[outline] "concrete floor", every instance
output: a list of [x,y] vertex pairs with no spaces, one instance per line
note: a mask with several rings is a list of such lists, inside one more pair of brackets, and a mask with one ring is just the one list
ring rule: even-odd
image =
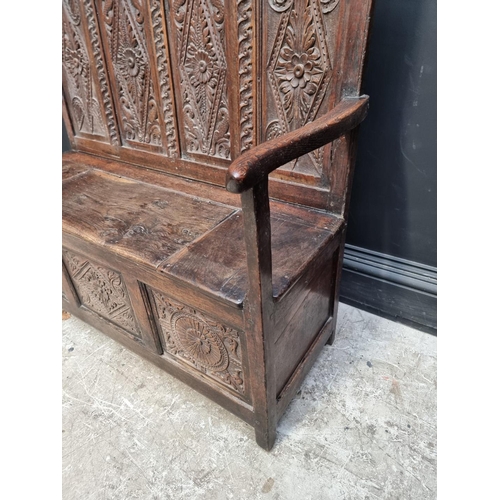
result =
[[436,493],[436,338],[432,336],[341,304],[336,342],[326,347],[279,424],[277,440],[272,452],[265,452],[256,445],[252,428],[222,408],[74,317],[63,321],[63,494],[64,500],[119,499],[163,500],[232,499],[314,500],[331,499],[435,499]]

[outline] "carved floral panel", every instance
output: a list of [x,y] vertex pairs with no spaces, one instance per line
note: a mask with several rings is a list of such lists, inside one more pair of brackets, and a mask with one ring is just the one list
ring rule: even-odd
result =
[[170,8],[175,28],[175,41],[179,75],[182,112],[184,127],[185,146],[188,153],[197,153],[226,159],[230,157],[230,145],[229,116],[227,94],[227,69],[224,45],[224,6],[222,0],[174,0]]
[[122,133],[122,139],[128,143],[143,144],[158,146],[163,146],[161,125],[159,113],[162,112],[160,101],[156,95],[153,81],[152,70],[149,58],[146,39],[145,15],[148,15],[145,8],[145,0],[97,0],[101,7],[100,12],[104,27],[103,33],[108,49],[108,53],[111,60],[112,72],[116,87],[116,104],[121,123]]
[[92,262],[86,258],[65,250],[63,253],[68,271],[74,286],[78,294],[81,304],[103,317],[115,323],[137,337],[141,337],[139,330],[131,308],[128,293],[119,273]]
[[167,353],[189,364],[197,370],[242,395],[246,394],[242,364],[242,349],[240,332],[224,325],[195,310],[173,300],[161,293],[153,290],[152,294],[165,349]]
[[[94,59],[102,58],[99,46],[91,46],[89,51],[85,35],[87,29],[86,22],[89,26],[95,23],[94,12],[83,11],[88,18],[84,19],[80,8],[80,3],[76,0],[64,0],[62,4],[62,62],[65,87],[66,101],[74,132],[78,136],[90,136],[94,139],[109,142],[111,133],[115,133],[111,139],[117,138],[111,111],[111,116],[105,115],[106,104],[109,104],[109,93],[106,81],[101,82],[91,61],[90,54],[94,50]],[[102,99],[108,97],[108,102],[102,106]]]
[[[328,91],[333,75],[331,53],[325,25],[325,16],[333,11],[340,0],[268,0],[269,6],[268,11],[269,19],[275,19],[275,33],[268,48],[268,59],[266,71],[269,83],[271,104],[264,139],[268,140],[300,127],[315,119]],[[281,168],[321,177],[323,161],[323,149],[320,149]]]

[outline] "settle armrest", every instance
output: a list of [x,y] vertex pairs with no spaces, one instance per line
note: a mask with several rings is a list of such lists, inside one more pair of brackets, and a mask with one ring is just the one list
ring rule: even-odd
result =
[[368,95],[354,98],[345,98],[331,111],[320,118],[309,123],[298,129],[261,144],[243,154],[232,163],[228,169],[226,177],[226,186],[228,191],[235,193],[243,193],[265,179],[271,172],[290,161],[321,147],[343,135],[361,123],[366,116],[368,109]]

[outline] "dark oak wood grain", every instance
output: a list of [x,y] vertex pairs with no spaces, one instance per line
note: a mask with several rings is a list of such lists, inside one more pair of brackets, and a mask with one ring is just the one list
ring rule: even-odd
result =
[[135,259],[156,267],[185,246],[200,237],[235,211],[230,207],[208,202],[195,197],[187,196],[180,192],[168,190],[138,182],[131,179],[112,175],[94,170],[86,174],[71,178],[63,183],[63,230],[107,247],[112,251]]
[[[204,289],[238,305],[242,305],[249,286],[244,238],[243,218],[241,212],[237,212],[204,236],[186,247],[166,263],[160,266],[159,270],[173,275],[193,285]],[[335,234],[323,229],[281,219],[279,212],[271,217],[271,250],[273,263],[272,274],[273,297],[278,300],[304,272],[310,262],[325,242]],[[337,220],[340,226],[343,221]]]
[[277,423],[326,342],[334,339],[345,235],[359,124],[367,114],[368,96],[359,96],[372,0],[62,0],[63,116],[73,150],[63,155],[62,184],[63,246],[62,301],[64,309],[94,326],[239,416],[255,428],[257,444],[269,451],[275,442]]

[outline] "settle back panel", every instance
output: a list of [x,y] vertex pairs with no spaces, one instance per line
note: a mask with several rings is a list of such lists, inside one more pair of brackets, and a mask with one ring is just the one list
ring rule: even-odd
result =
[[[344,95],[358,95],[368,22],[369,2],[362,0],[234,0],[123,0],[119,1],[63,0],[63,91],[69,120],[67,124],[74,148],[195,179],[224,186],[226,167],[241,153],[258,144],[305,125],[332,109]],[[341,187],[336,192],[334,184],[342,184],[339,162],[342,158],[342,140],[337,140],[336,147],[326,146],[288,163],[272,174],[270,188],[272,197],[316,207],[340,210],[344,202]]]

